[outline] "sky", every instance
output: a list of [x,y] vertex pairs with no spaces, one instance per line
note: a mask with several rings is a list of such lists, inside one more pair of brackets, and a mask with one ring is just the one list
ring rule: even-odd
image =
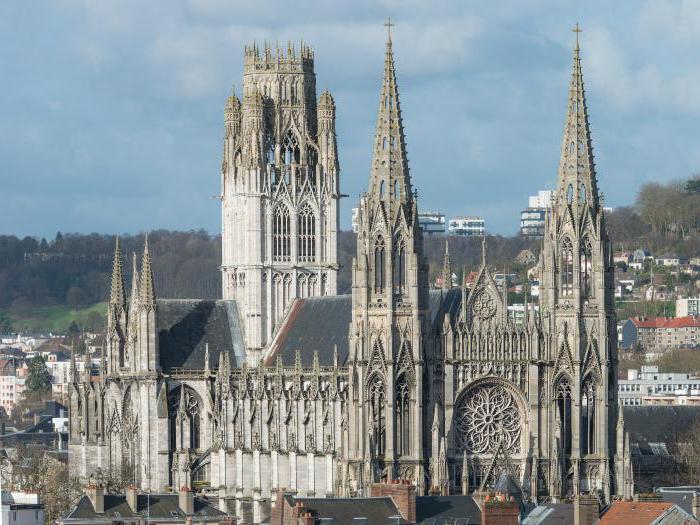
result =
[[579,21],[582,61],[599,183],[607,207],[630,205],[642,183],[683,179],[700,171],[700,3],[695,0],[640,0],[592,1],[552,0],[430,0],[331,1],[135,0],[15,0],[0,3],[0,233],[52,237],[58,232],[134,233],[157,229],[205,229],[214,234],[220,231],[219,193],[224,103],[232,88],[241,93],[243,46],[254,41],[306,41],[314,47],[317,89],[330,89],[336,102],[342,192],[341,228],[349,229],[351,212],[368,179],[386,36],[385,17],[392,17],[394,50],[412,180],[419,193],[419,208],[454,215],[483,215],[490,233],[515,234],[527,196],[555,185],[574,39],[571,27]]

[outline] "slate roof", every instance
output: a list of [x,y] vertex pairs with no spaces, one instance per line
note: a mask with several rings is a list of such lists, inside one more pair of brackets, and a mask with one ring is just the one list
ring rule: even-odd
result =
[[[111,523],[115,519],[119,520],[129,518],[151,516],[149,517],[171,520],[178,520],[183,523],[186,515],[179,509],[179,494],[153,494],[149,495],[139,494],[137,498],[137,513],[133,512],[127,503],[125,495],[104,495],[104,513],[96,514],[93,506],[88,496],[82,496],[74,508],[62,519],[62,523],[80,522],[82,520],[98,521],[102,519],[107,523]],[[226,514],[218,509],[202,498],[195,497],[194,504],[194,522],[202,521],[218,523]]]
[[[318,350],[320,366],[333,366],[334,348],[337,348],[339,366],[346,365],[349,352],[349,329],[352,318],[352,295],[340,295],[297,299],[293,302],[271,345],[271,350],[265,362],[268,367],[274,365],[278,355],[282,357],[283,365],[292,367],[295,363],[296,350],[300,351],[302,366],[311,366],[314,352]],[[456,288],[448,291],[434,290],[429,291],[429,306],[432,324],[442,323],[446,312],[455,317],[459,311],[462,296],[461,289]]]
[[650,447],[650,443],[673,443],[679,435],[689,430],[694,425],[700,424],[700,406],[676,405],[667,405],[661,406],[650,405],[646,406],[625,406],[623,410],[625,429],[630,434],[630,443],[638,446],[642,454],[646,453],[653,454],[654,450]]
[[[331,519],[334,525],[397,525],[406,523],[401,517],[397,518],[399,512],[392,499],[388,497],[350,498],[296,498],[290,495],[286,495],[287,502],[291,507],[297,502],[302,502],[306,510],[310,511],[317,522],[321,519]],[[365,522],[357,518],[366,518]]]
[[417,524],[422,525],[479,525],[481,522],[481,511],[479,507],[471,496],[422,496],[416,498],[416,512]]
[[553,525],[574,524],[574,505],[571,503],[562,503],[552,504],[551,503],[536,506],[522,521],[522,525]]
[[679,486],[677,487],[661,487],[657,489],[657,493],[661,496],[664,502],[673,503],[689,514],[693,515],[692,503],[694,494],[700,494],[700,486]]
[[212,300],[157,300],[156,323],[161,367],[166,371],[174,368],[195,369],[202,370],[204,366],[206,344],[209,346],[210,367],[215,369],[218,365],[220,352],[228,352],[231,366],[235,367],[244,361],[245,349],[242,329],[236,303],[232,301]]

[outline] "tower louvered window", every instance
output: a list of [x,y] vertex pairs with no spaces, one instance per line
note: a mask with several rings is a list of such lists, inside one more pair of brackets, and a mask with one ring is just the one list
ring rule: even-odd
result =
[[316,239],[315,216],[311,208],[308,204],[304,204],[299,211],[297,224],[298,246],[298,260],[301,262],[312,262],[316,260]]
[[375,293],[383,293],[385,285],[385,246],[383,237],[381,235],[376,238],[374,249],[374,289]]
[[573,295],[573,274],[574,266],[573,249],[571,241],[566,238],[562,244],[561,267],[560,265],[561,279],[561,292],[562,296],[569,296]]
[[287,207],[283,205],[279,205],[275,209],[273,217],[273,261],[278,262],[289,262],[291,257],[290,242],[291,235],[290,228],[290,220],[289,211]]
[[405,374],[401,374],[398,379],[396,385],[396,404],[397,426],[396,438],[397,452],[400,455],[410,455],[410,386]]
[[399,294],[403,294],[405,289],[406,263],[405,264],[406,258],[405,243],[402,238],[397,238],[394,251],[393,270],[393,281],[394,293]]
[[592,272],[591,245],[586,239],[582,243],[580,253],[580,267],[581,289],[581,297],[587,299],[593,296],[592,277]]

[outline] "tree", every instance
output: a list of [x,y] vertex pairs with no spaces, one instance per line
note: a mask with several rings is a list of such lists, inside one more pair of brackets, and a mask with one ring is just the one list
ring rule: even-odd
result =
[[26,383],[26,388],[28,392],[36,397],[42,396],[51,391],[51,375],[44,359],[41,355],[37,355],[30,363],[28,370],[28,375]]
[[12,333],[13,329],[12,322],[9,316],[4,312],[0,312],[0,333]]

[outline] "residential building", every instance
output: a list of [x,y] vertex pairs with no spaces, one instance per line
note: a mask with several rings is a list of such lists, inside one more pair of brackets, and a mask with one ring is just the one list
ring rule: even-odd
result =
[[[193,491],[187,487],[181,487],[177,493],[152,494],[138,492],[135,487],[126,488],[126,494],[112,494],[106,495],[104,487],[100,485],[90,485],[71,511],[57,521],[59,525],[100,525],[108,523],[132,523],[198,524],[233,525],[232,517],[221,511],[214,505],[205,499],[195,496]],[[246,516],[242,516],[242,523],[252,523],[246,520]]]
[[642,249],[637,249],[633,252],[632,259],[633,261],[642,263],[646,261],[653,260],[654,258],[652,254],[648,250]]
[[615,252],[614,256],[613,257],[613,261],[616,265],[618,263],[627,264],[632,260],[632,256],[633,254],[629,252]]
[[544,234],[544,230],[547,211],[551,207],[552,197],[552,190],[540,190],[537,195],[528,197],[528,207],[521,211],[520,222],[520,234],[530,238],[542,238]]
[[656,258],[654,262],[658,265],[666,267],[677,267],[682,264],[688,264],[688,259],[680,256],[670,254],[668,255],[664,255]]
[[448,232],[453,235],[466,236],[468,237],[473,236],[484,236],[485,232],[485,221],[483,217],[475,216],[459,216],[450,219],[448,223]]
[[700,297],[680,297],[676,299],[676,303],[675,316],[677,317],[700,316]]
[[623,334],[624,346],[628,348],[638,345],[646,351],[663,352],[673,349],[688,347],[697,347],[700,343],[700,317],[694,316],[676,318],[658,317],[632,317],[623,324]]
[[418,212],[418,223],[424,233],[431,234],[444,234],[446,230],[445,215],[439,212]]
[[527,249],[523,249],[516,255],[515,260],[518,264],[521,264],[525,266],[529,266],[533,265],[537,262],[537,258],[535,254],[531,250]]
[[43,525],[45,518],[44,506],[37,494],[2,490],[1,495],[1,505],[2,507],[0,524],[4,525]]
[[631,369],[627,371],[626,379],[618,379],[618,401],[621,405],[686,404],[700,404],[700,378],[686,373],[678,373],[660,372],[657,366],[646,365],[638,369]]
[[641,499],[633,501],[616,501],[606,509],[597,523],[601,525],[698,525],[698,520],[673,503],[658,501],[645,501]]

